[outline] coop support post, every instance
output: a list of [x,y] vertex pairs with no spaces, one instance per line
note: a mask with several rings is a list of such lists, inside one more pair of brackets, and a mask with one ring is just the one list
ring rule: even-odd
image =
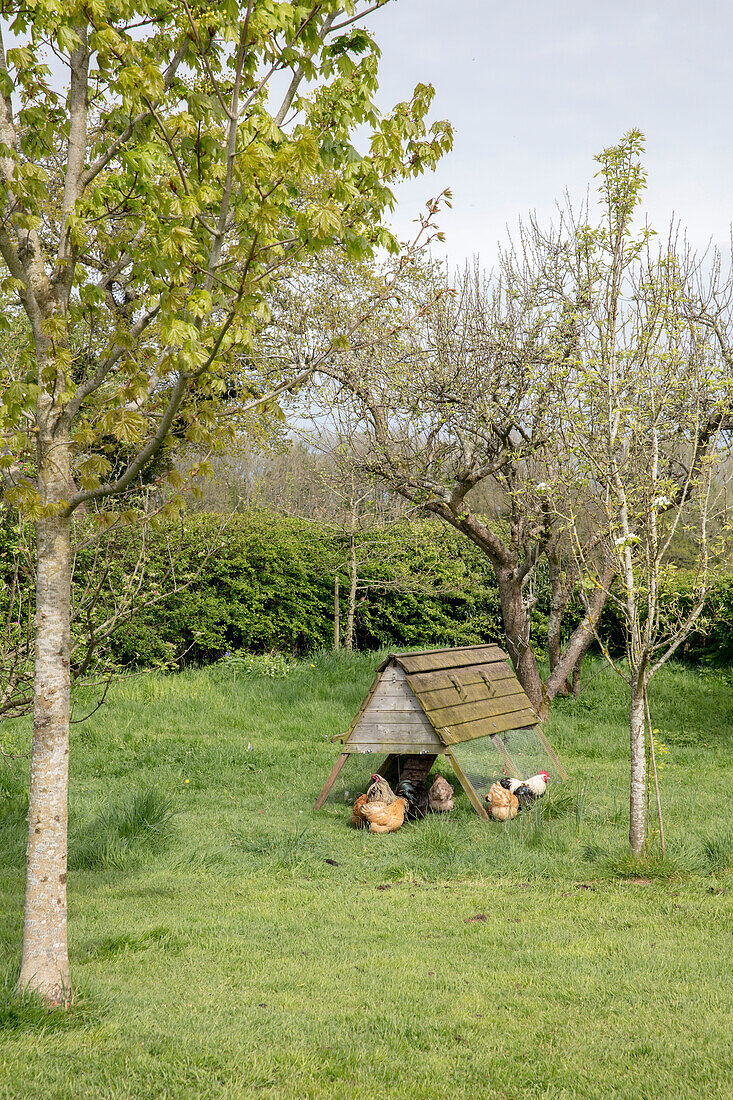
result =
[[319,810],[325,802],[350,753],[342,753],[339,757],[314,805],[314,810]]
[[489,815],[485,807],[476,793],[469,780],[460,766],[452,752],[446,748],[444,753],[451,763],[453,770],[479,817],[485,820],[489,820]]
[[552,762],[558,774],[562,780],[567,781],[568,775],[560,762],[549,741],[543,731],[540,723],[535,728],[536,735]]

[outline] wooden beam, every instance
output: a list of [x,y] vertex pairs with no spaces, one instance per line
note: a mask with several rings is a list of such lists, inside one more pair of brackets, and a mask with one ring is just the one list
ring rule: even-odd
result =
[[349,756],[349,753],[341,753],[325,784],[314,805],[313,810],[319,810],[323,806],[340,772]]
[[557,772],[563,780],[568,780],[568,775],[561,764],[550,743],[543,731],[541,725],[535,726],[535,732],[540,742],[550,758]]
[[466,775],[463,771],[450,749],[445,748],[444,753],[449,760],[458,779],[479,817],[485,820],[489,820],[490,816]]

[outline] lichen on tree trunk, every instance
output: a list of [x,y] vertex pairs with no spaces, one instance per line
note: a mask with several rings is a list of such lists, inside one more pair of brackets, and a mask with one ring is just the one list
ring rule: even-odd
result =
[[55,440],[46,450],[40,473],[44,502],[52,511],[37,521],[37,588],[36,592],[34,717],[29,800],[27,864],[23,946],[19,988],[37,990],[48,1003],[62,1003],[70,987],[67,935],[67,903],[66,899],[70,682],[70,634],[71,520],[63,514],[63,501],[68,492],[68,444]]

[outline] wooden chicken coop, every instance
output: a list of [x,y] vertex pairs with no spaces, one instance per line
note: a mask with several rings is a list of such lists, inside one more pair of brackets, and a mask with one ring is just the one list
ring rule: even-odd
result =
[[399,777],[408,761],[413,777],[422,772],[425,779],[438,755],[445,755],[478,815],[488,819],[483,797],[499,773],[523,779],[542,770],[553,771],[563,780],[568,777],[542,730],[539,721],[504,652],[495,644],[389,655],[380,666],[375,679],[348,731],[331,739],[343,742],[341,753],[313,808],[322,808],[348,760],[374,753],[385,759],[369,767],[391,781]]

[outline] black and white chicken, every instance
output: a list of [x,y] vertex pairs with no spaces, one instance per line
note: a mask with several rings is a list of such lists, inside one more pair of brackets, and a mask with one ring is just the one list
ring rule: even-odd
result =
[[503,778],[499,781],[502,787],[508,790],[516,796],[519,802],[520,809],[528,807],[545,794],[549,777],[548,772],[541,772],[536,775],[525,780],[507,777]]

